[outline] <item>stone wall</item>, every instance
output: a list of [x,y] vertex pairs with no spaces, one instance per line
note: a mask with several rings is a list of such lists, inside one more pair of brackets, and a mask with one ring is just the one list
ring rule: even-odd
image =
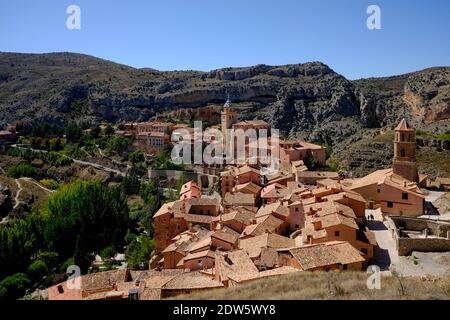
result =
[[422,231],[425,229],[429,229],[429,234],[439,237],[447,238],[447,232],[450,231],[450,222],[439,221],[430,219],[414,218],[410,217],[390,216],[397,229],[402,228],[406,230],[415,231]]
[[217,182],[218,178],[217,176],[208,175],[194,172],[187,171],[169,170],[149,170],[148,173],[150,179],[157,178],[161,178],[164,180],[173,181],[175,182],[181,179],[182,176],[184,175],[187,181],[194,180],[197,184],[203,188],[207,188],[211,185],[213,185]]
[[[441,252],[450,251],[450,239],[447,238],[447,232],[450,232],[450,223],[448,222],[436,221],[428,219],[413,218],[407,217],[392,216],[387,218],[387,223],[392,232],[392,235],[396,243],[396,247],[400,256],[405,256],[410,254],[414,251],[425,252]],[[402,237],[399,228],[404,228],[405,230],[416,231],[421,231],[425,229],[429,229],[429,235],[437,236],[441,238],[414,238]]]
[[398,238],[397,241],[397,247],[399,256],[403,256],[410,255],[413,251],[426,252],[441,252],[450,251],[450,239],[438,238],[417,239],[405,238]]

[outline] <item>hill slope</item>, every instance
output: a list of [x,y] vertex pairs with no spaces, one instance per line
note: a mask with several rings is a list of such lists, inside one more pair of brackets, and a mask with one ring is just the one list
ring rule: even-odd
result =
[[230,288],[211,290],[176,297],[176,299],[205,300],[211,299],[216,300],[292,300],[315,299],[346,299],[350,300],[371,299],[391,300],[410,299],[450,299],[450,277],[446,276],[439,280],[431,281],[415,277],[404,278],[392,277],[381,277],[381,290],[368,290],[367,281],[370,275],[364,272],[345,271],[347,272],[301,272],[280,276],[257,280]]
[[257,65],[251,67],[219,69],[208,72],[188,71],[177,71],[163,72],[152,69],[137,69],[82,54],[66,53],[32,54],[0,53],[0,127],[11,121],[20,119],[33,120],[67,121],[71,120],[93,122],[106,120],[112,122],[152,119],[157,113],[182,107],[196,107],[208,105],[222,105],[229,94],[241,119],[261,118],[294,137],[333,144],[338,149],[342,140],[344,148],[353,147],[353,143],[348,144],[344,142],[357,140],[365,129],[385,127],[390,130],[404,116],[416,127],[435,133],[450,133],[450,67],[441,67],[393,77],[364,79],[351,82],[320,62],[280,66]]

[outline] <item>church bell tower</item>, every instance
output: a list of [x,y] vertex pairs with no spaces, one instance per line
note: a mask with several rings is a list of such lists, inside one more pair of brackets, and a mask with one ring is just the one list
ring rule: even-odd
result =
[[415,131],[404,118],[401,121],[395,129],[394,147],[394,151],[393,172],[398,175],[410,181],[418,183],[419,181],[419,177],[417,168],[416,163],[416,144]]

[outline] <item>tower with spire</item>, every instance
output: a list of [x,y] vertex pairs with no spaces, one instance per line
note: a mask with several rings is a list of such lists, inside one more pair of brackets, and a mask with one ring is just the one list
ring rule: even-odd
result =
[[224,150],[226,150],[227,144],[227,130],[231,128],[233,123],[235,123],[236,117],[236,113],[233,108],[231,103],[230,96],[228,93],[227,100],[225,103],[221,112],[221,129],[223,137],[223,142]]
[[394,148],[393,173],[398,175],[410,181],[418,183],[419,181],[419,177],[417,168],[416,163],[416,144],[415,131],[406,120],[407,119],[402,119],[401,121],[395,129]]

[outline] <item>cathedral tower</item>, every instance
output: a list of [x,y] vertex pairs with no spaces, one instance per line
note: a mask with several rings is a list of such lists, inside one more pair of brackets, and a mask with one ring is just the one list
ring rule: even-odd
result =
[[236,117],[236,113],[233,108],[232,109],[231,102],[229,96],[223,107],[223,109],[221,113],[221,129],[223,137],[223,140],[224,150],[226,150],[227,142],[227,129],[230,129],[235,121]]
[[401,176],[406,179],[413,182],[419,182],[418,172],[415,161],[416,161],[416,146],[415,131],[409,124],[405,119],[402,119],[398,126],[395,128],[394,149],[394,153],[393,170],[394,174]]

